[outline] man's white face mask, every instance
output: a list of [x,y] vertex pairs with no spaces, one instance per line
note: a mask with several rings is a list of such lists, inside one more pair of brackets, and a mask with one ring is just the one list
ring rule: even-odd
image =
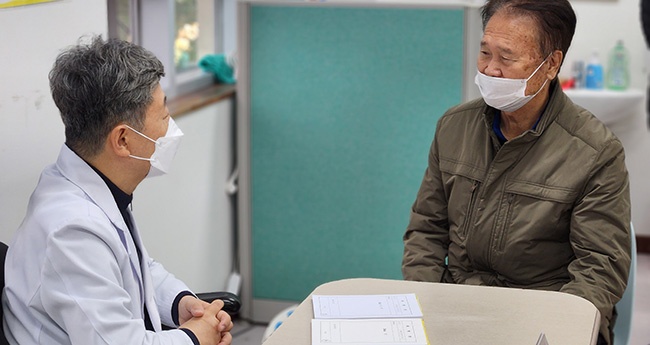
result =
[[155,143],[155,148],[154,152],[150,158],[147,158],[130,155],[128,156],[136,159],[150,161],[151,166],[147,177],[161,176],[169,172],[174,157],[180,144],[183,133],[170,116],[166,135],[157,139],[159,140],[154,140],[127,125],[126,126],[134,132]]
[[540,92],[549,79],[546,79],[538,91],[531,95],[525,95],[528,80],[533,77],[536,73],[547,60],[548,56],[527,79],[513,79],[492,77],[484,74],[477,70],[475,82],[478,87],[485,102],[492,107],[507,112],[512,112],[518,110],[526,104]]

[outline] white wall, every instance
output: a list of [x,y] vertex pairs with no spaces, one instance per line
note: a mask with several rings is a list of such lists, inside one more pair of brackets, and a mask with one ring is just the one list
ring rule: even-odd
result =
[[63,125],[49,93],[48,74],[56,56],[62,48],[74,44],[80,36],[88,34],[107,34],[107,21],[105,0],[62,0],[55,2],[0,10],[0,46],[2,50],[0,57],[0,240],[7,242],[23,218],[29,197],[44,166],[53,163],[64,140]]
[[224,16],[223,20],[224,20],[223,24],[224,30],[227,33],[223,41],[223,46],[224,52],[229,53],[234,53],[237,49],[236,35],[237,25],[237,10],[236,8],[237,4],[237,0],[223,0],[223,10],[226,15]]
[[561,73],[561,77],[568,77],[574,61],[579,60],[588,61],[593,51],[597,51],[605,68],[609,50],[615,46],[617,39],[623,39],[630,53],[630,63],[631,87],[645,89],[647,81],[646,64],[646,46],[642,32],[640,18],[639,0],[573,0],[571,3],[576,13],[577,19],[577,25],[572,44],[567,54]]
[[226,183],[233,169],[233,100],[229,99],[177,118],[176,122],[184,133],[182,141],[169,174],[151,179],[145,179],[134,193],[133,212],[150,255],[164,264],[167,269],[188,284],[194,292],[223,291],[233,263],[234,213],[234,201],[226,192]]
[[[578,19],[575,35],[560,76],[569,77],[573,62],[577,60],[588,60],[593,51],[597,51],[606,69],[609,50],[622,38],[630,54],[630,64],[631,88],[640,90],[645,95],[648,72],[648,50],[644,39],[640,17],[640,0],[573,0],[572,3]],[[622,141],[626,152],[626,161],[630,176],[630,181],[632,208],[632,219],[637,234],[650,235],[650,182],[647,178],[650,159],[650,134],[646,127],[645,99],[642,105],[630,104],[628,109],[637,112],[634,116],[617,120],[610,118],[604,121]]]
[[[29,197],[43,168],[54,162],[64,140],[64,130],[58,111],[50,96],[48,74],[57,55],[63,48],[75,44],[80,36],[98,34],[107,35],[107,13],[105,0],[60,0],[55,2],[0,10],[0,85],[0,241],[8,242],[24,217]],[[232,102],[228,100],[186,115],[177,120],[186,135],[170,175],[146,181],[135,191],[133,209],[149,253],[198,292],[222,290],[232,265],[232,209],[228,199],[223,192],[222,185],[231,168],[229,127],[232,113]]]

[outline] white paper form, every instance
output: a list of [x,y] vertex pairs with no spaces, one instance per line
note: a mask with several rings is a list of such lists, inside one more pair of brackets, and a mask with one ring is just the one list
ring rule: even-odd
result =
[[313,295],[312,299],[315,319],[357,319],[380,318],[420,318],[423,316],[415,294],[388,294],[386,295]]
[[429,345],[425,332],[422,319],[413,319],[402,318],[398,319],[347,319],[343,320],[339,319],[312,319],[312,345],[329,345],[334,344],[357,345],[400,345],[404,344],[415,345]]

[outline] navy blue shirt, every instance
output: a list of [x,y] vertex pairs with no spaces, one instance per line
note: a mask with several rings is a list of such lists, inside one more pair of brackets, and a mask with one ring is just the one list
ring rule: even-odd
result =
[[[499,140],[501,144],[504,144],[507,140],[503,134],[500,127],[501,119],[501,112],[497,112],[499,113],[495,116],[494,116],[492,128],[495,134]],[[541,118],[541,114],[539,117],[532,128],[534,130],[537,126]]]

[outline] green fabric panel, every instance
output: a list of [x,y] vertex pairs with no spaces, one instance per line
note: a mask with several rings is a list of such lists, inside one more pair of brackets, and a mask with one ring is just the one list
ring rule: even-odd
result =
[[255,4],[251,13],[251,138],[253,293],[255,298],[297,301],[304,299],[315,287],[325,282],[352,277],[401,278],[402,236],[427,163],[428,153],[437,121],[446,109],[460,102],[462,95],[463,41],[463,11],[454,9],[357,8],[343,7],[280,7]]

